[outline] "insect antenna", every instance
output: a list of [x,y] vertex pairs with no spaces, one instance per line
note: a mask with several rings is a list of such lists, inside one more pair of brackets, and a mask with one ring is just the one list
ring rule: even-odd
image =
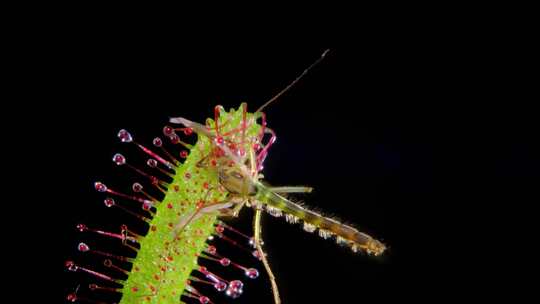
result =
[[261,112],[262,110],[276,100],[282,95],[290,89],[300,80],[314,67],[320,63],[325,57],[330,50],[331,49],[326,49],[318,59],[314,62],[307,68],[295,79],[287,86],[283,89],[277,94],[265,103],[260,107],[259,107],[255,113]]

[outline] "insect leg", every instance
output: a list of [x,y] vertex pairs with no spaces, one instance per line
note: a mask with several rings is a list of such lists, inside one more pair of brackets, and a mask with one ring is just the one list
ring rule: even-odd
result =
[[270,190],[276,193],[311,193],[313,189],[312,187],[296,186],[285,186],[283,187],[269,187],[269,191]]
[[[195,210],[190,214],[181,219],[179,223],[176,226],[173,231],[173,235],[171,244],[167,250],[166,248],[166,256],[170,256],[171,252],[176,244],[177,238],[181,233],[185,227],[198,218],[204,214],[206,214],[214,212],[231,207],[232,202],[228,199],[224,200],[226,201],[208,203],[200,207]],[[156,289],[153,296],[158,293],[163,283],[160,281]],[[213,188],[209,188],[204,201],[206,201],[212,189]],[[162,269],[162,275],[164,272]]]
[[212,213],[213,212],[231,207],[232,203],[228,200],[225,201],[209,203],[202,206],[193,211],[190,215],[183,218],[179,222],[174,229],[173,233],[175,238],[179,235],[188,224],[197,219],[204,214]]
[[260,203],[256,203],[256,208],[253,226],[254,226],[254,237],[255,245],[259,253],[265,268],[267,272],[272,286],[272,290],[275,304],[279,304],[281,303],[279,295],[279,292],[275,277],[267,260],[261,244],[262,243],[261,232],[261,221],[262,207]]
[[231,217],[237,217],[239,213],[239,212],[244,205],[244,200],[242,200],[235,198],[231,198],[231,199],[228,204],[234,205],[234,208],[225,208],[220,210],[221,212],[220,216]]

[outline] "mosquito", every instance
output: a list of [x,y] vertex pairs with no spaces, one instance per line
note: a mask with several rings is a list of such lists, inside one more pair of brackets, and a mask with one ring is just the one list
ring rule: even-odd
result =
[[[273,297],[276,304],[281,303],[277,282],[263,248],[261,217],[264,210],[275,216],[284,216],[287,222],[294,223],[302,221],[304,230],[312,232],[318,229],[319,235],[324,238],[335,237],[337,242],[349,246],[355,252],[361,250],[376,256],[380,255],[387,249],[384,244],[370,236],[338,221],[305,208],[287,198],[287,194],[294,193],[310,193],[313,188],[304,186],[290,186],[274,187],[265,182],[262,172],[264,161],[268,153],[268,149],[276,141],[276,133],[266,125],[266,117],[262,110],[273,103],[305,76],[308,72],[325,58],[329,50],[325,50],[322,55],[287,86],[257,109],[248,120],[247,115],[247,104],[243,103],[241,107],[244,115],[239,127],[223,134],[223,125],[228,123],[220,121],[220,114],[224,109],[220,106],[215,107],[215,119],[213,125],[197,123],[181,117],[171,118],[169,122],[190,128],[200,136],[205,137],[213,143],[213,151],[198,162],[197,166],[213,171],[218,176],[219,186],[224,188],[228,193],[224,201],[214,202],[206,201],[194,211],[184,216],[172,232],[173,240],[181,233],[184,228],[204,214],[217,214],[224,217],[237,217],[244,206],[254,208],[255,212],[253,221],[254,245],[263,263],[271,283]],[[257,124],[260,118],[261,136],[247,136],[246,131],[252,124]],[[263,143],[263,137],[270,139]],[[216,189],[208,189],[209,193]]]

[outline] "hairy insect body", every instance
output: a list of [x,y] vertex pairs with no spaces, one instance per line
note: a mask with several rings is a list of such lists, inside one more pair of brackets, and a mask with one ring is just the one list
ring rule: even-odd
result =
[[271,190],[271,187],[265,185],[259,181],[253,181],[234,168],[224,168],[219,171],[219,179],[222,186],[226,188],[229,193],[240,198],[239,202],[254,201],[259,204],[249,204],[258,207],[266,207],[267,212],[274,216],[288,215],[304,222],[304,231],[313,232],[319,228],[319,234],[325,239],[335,235],[337,242],[349,245],[355,251],[362,249],[369,254],[377,256],[382,254],[385,250],[386,246],[377,240],[366,234],[361,232],[354,228],[305,208],[293,202]]
[[274,208],[280,210],[287,215],[292,216],[304,222],[304,227],[305,231],[314,232],[316,228],[320,230],[319,234],[324,238],[328,238],[332,235],[336,236],[338,242],[343,242],[351,246],[352,250],[364,249],[368,254],[378,255],[382,254],[386,248],[383,244],[365,233],[360,232],[354,228],[312,211],[304,208],[280,195],[272,191],[266,186],[261,183],[257,183],[257,192],[255,199],[261,202],[271,210]]

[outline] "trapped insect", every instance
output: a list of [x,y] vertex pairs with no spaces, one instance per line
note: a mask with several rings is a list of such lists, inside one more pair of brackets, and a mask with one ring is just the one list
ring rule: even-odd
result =
[[[291,87],[325,56],[326,52],[287,87],[251,114],[245,102],[237,109],[226,110],[220,106],[215,107],[213,117],[200,124],[179,116],[170,120],[171,125],[164,127],[163,134],[171,144],[182,147],[179,153],[172,152],[161,137],[155,137],[152,149],[138,143],[129,131],[123,129],[118,132],[119,141],[134,145],[150,158],[146,162],[148,169],[130,163],[123,154],[115,154],[112,161],[119,166],[126,167],[145,180],[151,191],[146,190],[141,183],[133,183],[132,188],[133,194],[119,191],[98,181],[94,185],[96,190],[105,194],[104,203],[107,207],[119,208],[145,223],[148,228],[146,234],[122,224],[119,232],[104,231],[81,223],[76,227],[79,231],[114,239],[130,250],[131,254],[116,254],[103,250],[96,250],[81,242],[78,246],[79,251],[102,257],[104,266],[111,270],[106,274],[68,260],[65,264],[69,271],[87,272],[101,282],[88,285],[89,290],[120,295],[120,303],[177,303],[181,302],[218,303],[217,296],[202,293],[199,286],[210,285],[219,293],[231,298],[238,298],[242,294],[245,280],[255,279],[259,276],[258,263],[262,264],[269,276],[275,304],[281,302],[277,283],[264,250],[261,235],[261,217],[263,210],[275,217],[284,217],[288,223],[300,223],[306,232],[316,232],[325,239],[334,238],[336,242],[350,247],[354,252],[361,251],[374,255],[381,255],[386,249],[384,244],[354,228],[305,208],[287,198],[287,193],[309,193],[313,189],[303,186],[271,186],[263,181],[262,171],[264,162],[277,137],[268,124],[263,109]],[[255,209],[252,237],[225,223],[227,218],[236,217],[244,206]],[[220,253],[220,249],[213,242],[216,237],[250,254],[245,262],[233,261]],[[212,269],[229,267],[239,270],[236,278],[221,277]],[[66,297],[69,302],[92,301],[77,290]],[[162,193],[163,199],[153,195],[152,191]],[[196,137],[195,143],[191,144],[187,138]],[[202,266],[201,261],[209,262],[208,266]]]

